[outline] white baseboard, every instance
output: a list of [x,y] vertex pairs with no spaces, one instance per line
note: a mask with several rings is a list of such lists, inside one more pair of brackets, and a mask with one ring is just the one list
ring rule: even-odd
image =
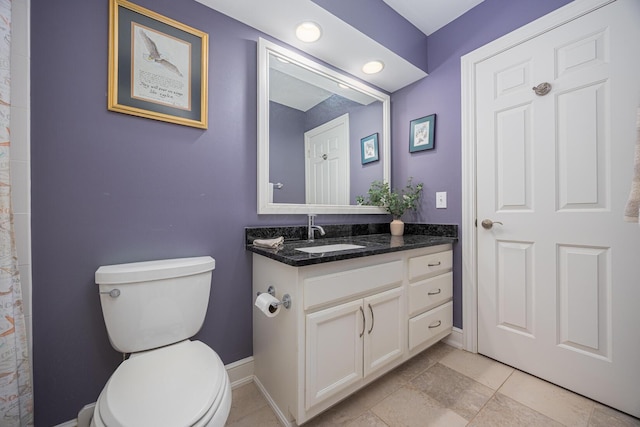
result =
[[445,343],[449,345],[458,349],[463,349],[463,333],[462,329],[457,328],[453,327],[452,333],[446,337],[443,341]]
[[296,424],[288,420],[286,416],[282,413],[275,403],[271,397],[268,392],[260,382],[257,377],[253,377],[253,380],[257,387],[260,391],[266,400],[280,422],[282,426],[287,427],[295,427]]
[[252,356],[246,358],[232,363],[225,366],[231,383],[231,388],[234,389],[241,386],[253,381],[254,367],[254,361]]
[[[254,365],[253,356],[225,365],[225,368],[228,374],[231,384],[231,388],[234,389],[251,382],[254,380]],[[86,405],[80,410],[76,419],[59,424],[53,427],[89,427],[95,406],[95,402]]]

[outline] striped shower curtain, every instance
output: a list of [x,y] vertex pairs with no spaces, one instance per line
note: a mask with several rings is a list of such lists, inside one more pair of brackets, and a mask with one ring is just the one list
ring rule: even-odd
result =
[[33,426],[33,396],[31,383],[26,330],[22,301],[21,286],[15,245],[11,199],[10,164],[9,150],[10,146],[10,54],[11,28],[11,0],[0,0],[0,427]]

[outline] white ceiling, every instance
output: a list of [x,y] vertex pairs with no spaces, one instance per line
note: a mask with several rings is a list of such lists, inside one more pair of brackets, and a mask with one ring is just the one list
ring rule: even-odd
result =
[[425,34],[429,35],[436,31],[485,0],[382,0],[387,4]]
[[[419,80],[428,74],[381,44],[367,36],[310,0],[195,0],[200,3],[231,17],[281,41],[299,49],[360,79],[391,93]],[[482,0],[383,0],[419,28],[440,28]],[[321,25],[323,35],[319,41],[314,43],[304,43],[295,38],[295,26],[308,19]],[[375,59],[380,60],[386,65],[381,73],[371,75],[364,74],[361,70],[363,64]]]
[[342,98],[363,105],[368,105],[377,100],[367,94],[345,87],[340,87],[337,82],[317,73],[290,62],[283,62],[273,58],[270,54],[269,63],[269,99],[280,104],[305,112],[334,95],[338,95]]

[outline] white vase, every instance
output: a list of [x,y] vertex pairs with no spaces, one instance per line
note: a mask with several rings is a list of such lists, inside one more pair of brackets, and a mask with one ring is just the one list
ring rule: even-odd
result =
[[404,233],[404,223],[402,220],[398,219],[394,219],[390,224],[390,229],[392,237],[393,236],[402,236]]

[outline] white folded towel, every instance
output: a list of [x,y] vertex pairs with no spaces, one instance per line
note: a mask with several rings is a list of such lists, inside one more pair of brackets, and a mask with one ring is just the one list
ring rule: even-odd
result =
[[634,174],[630,192],[624,214],[624,220],[627,222],[640,222],[640,108],[638,108],[637,115],[637,130],[635,151],[634,160]]
[[256,239],[253,241],[253,245],[257,247],[268,248],[273,249],[278,248],[283,245],[284,241],[284,237],[280,236],[280,237],[269,239]]

